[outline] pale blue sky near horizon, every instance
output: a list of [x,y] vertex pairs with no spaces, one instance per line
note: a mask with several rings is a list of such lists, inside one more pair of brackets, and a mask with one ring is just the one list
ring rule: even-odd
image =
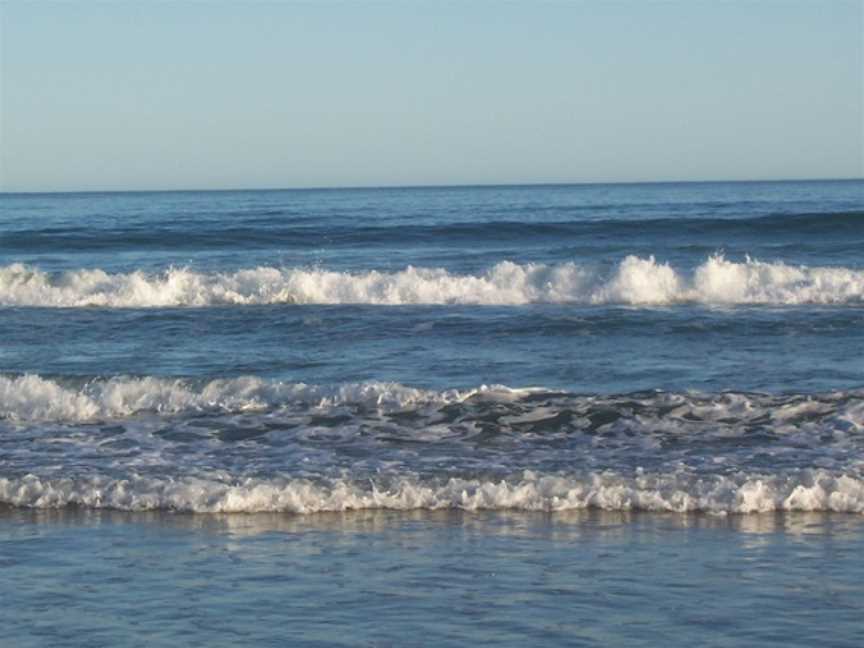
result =
[[864,2],[855,0],[491,2],[363,2],[5,2],[0,3],[0,191],[252,188],[863,177],[864,173]]

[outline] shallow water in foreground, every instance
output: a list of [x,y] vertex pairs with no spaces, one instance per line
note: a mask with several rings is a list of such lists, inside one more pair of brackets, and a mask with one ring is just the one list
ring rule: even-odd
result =
[[222,515],[7,509],[0,513],[0,576],[5,594],[0,617],[6,644],[23,648],[49,646],[428,646],[499,645],[576,646],[807,646],[858,647],[864,640],[864,585],[860,577],[860,557],[864,548],[864,516],[817,513],[726,515],[633,514],[593,511],[572,513],[369,511],[301,516],[278,514]]

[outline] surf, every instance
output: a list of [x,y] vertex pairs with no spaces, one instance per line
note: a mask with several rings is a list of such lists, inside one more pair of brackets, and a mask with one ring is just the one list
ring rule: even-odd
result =
[[491,480],[456,478],[437,480],[408,475],[375,480],[329,479],[246,479],[227,481],[218,477],[155,478],[136,475],[121,479],[102,476],[71,478],[44,478],[32,474],[18,478],[0,477],[0,504],[32,508],[56,508],[77,507],[134,511],[162,510],[201,513],[253,513],[272,512],[298,514],[368,510],[396,510],[531,511],[554,512],[585,510],[731,514],[782,512],[817,512],[864,513],[864,479],[817,469],[764,474],[744,472],[728,476],[688,474],[621,474],[610,470],[579,475],[547,474],[526,471],[510,480]]
[[261,267],[210,273],[174,266],[159,272],[110,273],[100,269],[81,269],[54,273],[20,263],[0,267],[0,306],[52,308],[192,308],[247,305],[360,304],[379,306],[439,305],[516,306],[545,303],[590,305],[673,306],[681,304],[786,306],[791,305],[855,305],[864,303],[864,269],[843,267],[792,265],[782,261],[730,260],[717,253],[688,272],[651,257],[628,255],[609,269],[572,262],[554,264],[499,262],[480,274],[458,274],[443,268],[406,267],[399,271],[338,271],[321,268]]

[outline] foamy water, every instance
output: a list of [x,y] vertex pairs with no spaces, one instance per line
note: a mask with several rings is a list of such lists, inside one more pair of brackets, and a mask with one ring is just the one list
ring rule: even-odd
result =
[[280,512],[300,514],[358,510],[509,510],[550,512],[595,509],[610,511],[703,512],[714,513],[820,512],[864,513],[864,480],[858,477],[818,470],[779,474],[740,473],[732,476],[709,476],[689,474],[639,474],[635,476],[618,475],[610,471],[579,476],[527,474],[510,481],[482,481],[475,479],[450,479],[442,483],[411,478],[390,478],[385,486],[337,479],[323,484],[305,480],[270,480],[248,479],[233,483],[207,479],[83,478],[41,479],[32,475],[16,479],[0,478],[0,502],[17,506],[45,508],[76,506],[134,511],[159,510],[220,513]]
[[17,263],[0,269],[0,305],[59,307],[145,308],[265,304],[357,304],[390,305],[423,304],[516,305],[543,303],[670,305],[685,303],[721,304],[814,305],[861,304],[864,300],[864,271],[840,267],[811,267],[747,259],[738,263],[716,254],[688,273],[652,257],[630,256],[621,260],[610,274],[573,262],[554,265],[501,262],[479,275],[459,275],[442,268],[409,267],[397,272],[340,272],[323,269],[260,267],[225,273],[200,273],[187,268],[171,268],[159,273],[136,272],[113,274],[97,269],[84,269],[51,274],[37,268]]
[[466,390],[427,391],[393,383],[314,385],[265,380],[254,376],[203,382],[153,377],[119,377],[60,383],[37,375],[0,377],[0,431],[10,448],[5,457],[6,477],[0,479],[0,503],[32,507],[80,506],[126,510],[176,510],[200,512],[313,512],[376,509],[563,510],[587,509],[733,513],[780,511],[864,511],[864,461],[860,460],[864,430],[864,391],[803,395],[667,393],[659,392],[601,396],[572,394],[541,388],[480,387]]
[[436,392],[408,387],[394,383],[362,383],[327,386],[268,381],[252,376],[230,379],[219,379],[197,384],[193,381],[152,377],[119,377],[87,381],[76,387],[66,387],[37,375],[26,375],[14,377],[0,376],[0,417],[13,421],[86,421],[95,419],[120,418],[146,413],[166,415],[206,412],[239,412],[265,410],[280,406],[303,404],[322,407],[350,404],[395,408],[418,404],[458,402],[478,393],[495,393],[505,396],[516,395],[518,391],[503,387],[481,387],[475,390]]
[[748,183],[662,186],[482,188],[409,190],[4,196],[0,220],[0,508],[307,514],[330,511],[614,511],[727,513],[864,512],[864,204],[861,183]]

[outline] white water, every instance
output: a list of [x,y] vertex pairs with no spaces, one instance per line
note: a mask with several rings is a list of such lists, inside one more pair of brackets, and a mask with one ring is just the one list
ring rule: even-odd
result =
[[575,410],[608,409],[621,397],[627,409],[637,400],[646,406],[662,408],[666,413],[662,418],[648,422],[654,430],[674,431],[682,420],[696,420],[718,423],[733,419],[743,423],[768,416],[778,428],[796,420],[815,421],[830,415],[834,429],[852,432],[864,432],[864,392],[854,390],[799,397],[728,393],[712,394],[659,392],[637,398],[630,396],[578,396],[538,387],[515,388],[502,385],[482,385],[472,389],[439,391],[416,388],[393,382],[370,382],[323,385],[268,380],[253,376],[198,381],[152,376],[139,377],[121,376],[65,384],[34,374],[0,377],[0,421],[63,421],[74,423],[105,419],[118,419],[142,414],[173,415],[201,413],[237,413],[263,411],[293,405],[325,409],[346,405],[358,405],[388,410],[434,408],[479,398],[486,402],[515,402],[530,394],[544,394],[549,402],[543,405],[532,405],[529,412],[508,416],[503,421],[509,424],[529,422],[553,415],[554,405]]
[[864,302],[864,270],[839,267],[809,267],[756,261],[732,262],[719,255],[711,257],[690,273],[684,273],[652,258],[627,257],[608,275],[571,263],[552,266],[501,262],[479,275],[458,275],[439,268],[407,268],[398,272],[347,273],[315,269],[261,267],[229,273],[203,273],[176,267],[154,275],[138,271],[126,274],[110,274],[98,269],[81,269],[53,275],[21,263],[0,268],[0,306],[139,308],[259,304],[372,304],[377,305],[442,304],[513,305],[540,303],[667,305],[679,303],[796,305],[801,304],[855,304]]
[[0,418],[15,421],[58,421],[81,422],[97,419],[126,417],[144,413],[168,415],[206,411],[225,412],[242,412],[264,410],[287,405],[305,405],[323,407],[352,404],[391,408],[458,402],[480,393],[491,398],[514,398],[529,391],[499,386],[484,386],[467,391],[449,390],[440,392],[413,388],[395,383],[370,382],[364,383],[349,383],[331,386],[269,381],[250,376],[230,379],[218,379],[197,385],[181,379],[153,377],[116,377],[105,380],[93,380],[79,387],[68,387],[37,375],[29,374],[15,377],[0,376]]
[[[733,513],[784,511],[864,512],[864,483],[859,441],[864,430],[864,392],[850,391],[808,395],[661,393],[615,396],[582,396],[499,386],[437,392],[391,383],[355,383],[327,386],[269,381],[256,377],[195,381],[155,377],[125,377],[62,383],[36,375],[0,377],[0,432],[5,450],[0,461],[0,504],[33,507],[78,506],[127,510],[175,510],[201,512],[309,512],[369,509],[505,509],[551,511],[587,509]],[[278,423],[262,442],[220,441],[223,422],[242,433],[245,425],[232,414],[250,412],[241,418]],[[474,437],[494,421],[501,434],[488,442]],[[196,420],[161,418],[203,412],[210,414],[198,428]],[[570,424],[543,427],[564,411],[570,416]],[[598,427],[590,418],[613,411],[618,414]],[[139,417],[117,425],[92,425],[100,420]],[[314,422],[318,414],[343,416],[331,424]],[[399,410],[397,417],[380,415]]]
[[53,508],[73,505],[124,510],[172,510],[198,512],[274,512],[307,513],[371,509],[427,509],[563,511],[590,508],[614,511],[649,511],[735,513],[786,511],[824,511],[864,513],[864,480],[819,469],[805,469],[771,475],[739,473],[727,476],[684,473],[623,475],[609,471],[582,475],[541,475],[528,471],[512,482],[451,479],[445,482],[426,481],[411,476],[398,478],[386,485],[337,479],[322,483],[302,479],[244,480],[232,483],[207,478],[148,478],[137,476],[125,479],[103,477],[46,479],[31,474],[17,479],[0,478],[0,503],[17,506]]
[[[74,423],[131,417],[142,414],[169,416],[200,413],[221,414],[267,411],[288,406],[314,407],[322,410],[347,405],[370,407],[383,411],[430,408],[428,415],[443,406],[481,398],[482,402],[515,403],[527,395],[545,395],[546,402],[515,410],[500,421],[509,425],[538,421],[554,415],[561,408],[586,414],[595,408],[601,409],[618,408],[617,399],[625,400],[617,427],[628,425],[640,431],[677,432],[690,421],[744,424],[768,417],[778,433],[793,428],[802,422],[806,425],[829,421],[833,431],[854,434],[864,432],[864,393],[859,390],[833,392],[820,395],[783,397],[751,394],[658,393],[640,396],[589,396],[569,395],[538,387],[513,388],[501,385],[482,385],[472,389],[426,390],[391,382],[372,382],[319,385],[268,380],[253,376],[199,381],[151,376],[139,377],[122,376],[65,384],[34,374],[0,377],[0,421],[23,422],[52,421]],[[636,401],[644,406],[664,411],[663,416],[645,418],[646,413],[635,416],[629,410]]]

